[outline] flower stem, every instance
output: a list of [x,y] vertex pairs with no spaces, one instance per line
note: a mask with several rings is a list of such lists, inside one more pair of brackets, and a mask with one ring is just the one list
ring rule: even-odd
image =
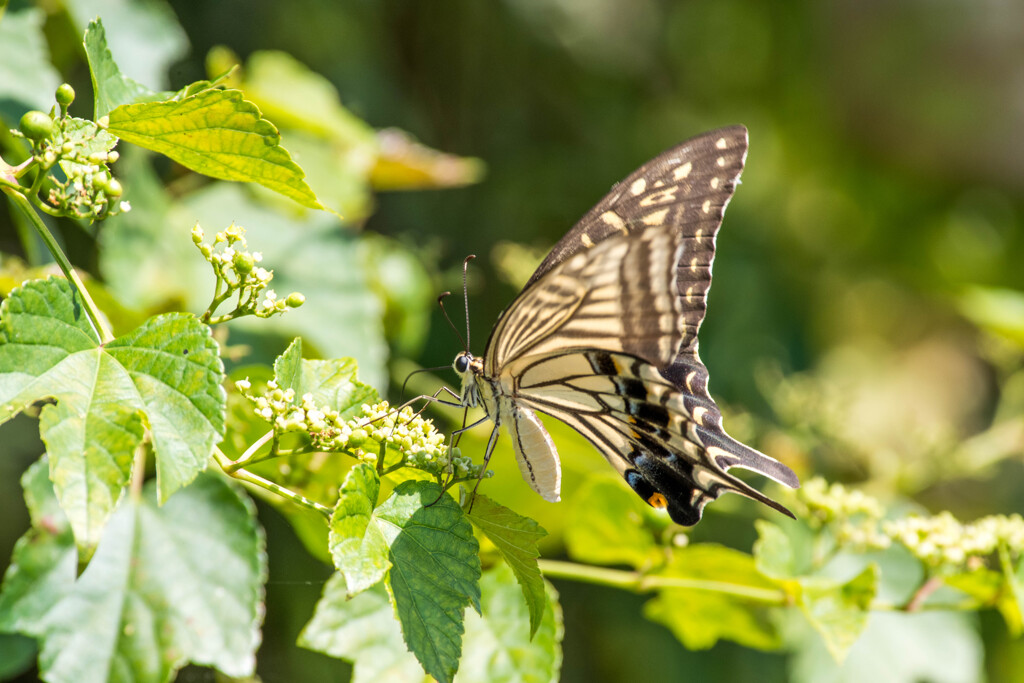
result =
[[297,505],[319,513],[329,520],[333,512],[331,508],[311,500],[282,486],[250,472],[244,469],[229,469],[234,463],[216,447],[213,455],[218,464],[227,475],[246,483],[268,491],[286,499]]
[[75,270],[38,214],[34,211],[30,202],[22,193],[6,186],[0,186],[0,190],[24,213],[40,236],[55,260],[67,278],[73,285],[82,299],[83,306],[98,338],[104,344],[113,340],[113,335],[102,319],[98,309]]
[[661,576],[645,575],[640,572],[610,569],[568,562],[542,559],[538,561],[543,574],[549,578],[562,578],[623,589],[636,593],[643,593],[669,588],[707,591],[728,594],[748,600],[775,605],[785,605],[792,602],[785,591],[759,588],[718,581]]

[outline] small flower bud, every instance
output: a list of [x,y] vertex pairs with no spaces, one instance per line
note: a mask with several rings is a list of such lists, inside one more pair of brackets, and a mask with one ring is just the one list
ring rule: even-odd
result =
[[246,275],[252,270],[255,264],[254,260],[250,254],[246,252],[236,252],[233,257],[232,263],[234,268],[239,275],[244,277]]
[[20,130],[29,140],[38,141],[52,137],[55,131],[53,121],[49,115],[39,111],[29,111],[24,114],[20,121]]
[[304,295],[298,292],[291,292],[284,301],[286,305],[291,308],[297,308],[303,305],[305,301]]
[[66,107],[74,101],[75,97],[75,92],[72,86],[66,83],[62,83],[57,89],[55,94],[56,100],[62,107]]

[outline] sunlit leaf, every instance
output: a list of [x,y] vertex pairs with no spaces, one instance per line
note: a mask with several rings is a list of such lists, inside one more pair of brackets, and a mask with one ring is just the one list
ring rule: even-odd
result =
[[621,481],[611,477],[598,475],[587,480],[570,502],[565,535],[569,553],[575,560],[600,564],[628,564],[637,568],[645,568],[662,562],[662,553],[651,530],[645,526],[646,506],[637,496],[623,486]]
[[66,10],[81,32],[95,17],[103,17],[109,36],[110,47],[122,69],[129,77],[155,88],[165,88],[169,66],[185,57],[189,49],[189,40],[169,4],[160,2],[140,2],[133,0],[77,0],[66,5]]
[[101,346],[68,282],[60,277],[28,282],[5,299],[0,310],[0,414],[5,421],[36,401],[55,398],[55,403],[45,405],[40,412],[40,432],[50,456],[51,476],[62,506],[69,517],[84,562],[91,556],[107,519],[118,500],[130,474],[133,454],[143,434],[143,415],[152,436],[152,447],[156,455],[159,498],[162,503],[205,468],[214,444],[222,438],[224,419],[223,367],[208,327],[186,314],[170,314],[154,317],[132,332]]
[[1020,347],[1024,347],[1024,292],[1009,289],[975,286],[967,289],[957,300],[959,311],[967,318],[980,327],[1010,340]]
[[929,611],[917,613],[877,612],[872,614],[864,630],[842,663],[838,663],[828,650],[823,639],[809,624],[805,624],[806,633],[798,639],[790,660],[789,679],[795,683],[863,683],[901,683],[907,681],[927,681],[931,683],[967,683],[982,680],[984,651],[977,627],[969,614]]
[[362,404],[372,404],[379,401],[379,395],[376,389],[357,380],[356,362],[350,358],[340,358],[328,360],[303,360],[301,338],[296,338],[274,363],[276,383],[283,389],[293,389],[298,397],[310,394],[317,405],[326,405],[338,411],[343,419],[359,414]]
[[821,634],[828,650],[838,662],[842,662],[850,649],[856,642],[867,624],[872,600],[876,596],[878,581],[878,565],[871,564],[861,573],[846,583],[824,578],[805,578],[801,580],[802,590],[800,604],[809,621]]
[[263,117],[255,105],[244,100],[241,92],[233,90],[208,90],[182,100],[123,105],[110,112],[108,130],[121,139],[160,153],[197,172],[224,180],[255,182],[311,208],[323,209],[313,192],[305,182],[303,171],[280,144],[280,136],[276,128]]
[[371,182],[376,190],[398,190],[431,189],[462,186],[479,182],[484,177],[485,165],[480,159],[461,157],[437,151],[417,142],[405,132],[393,128],[378,132],[379,155],[370,175]]
[[540,625],[546,601],[544,583],[537,562],[539,555],[537,543],[548,533],[533,520],[520,515],[480,494],[474,498],[472,508],[467,514],[472,523],[493,543],[513,572],[522,589],[529,612],[530,626],[530,636],[534,635]]
[[389,545],[380,521],[373,515],[380,489],[380,481],[374,467],[370,464],[360,463],[350,470],[341,488],[340,497],[330,520],[329,545],[334,564],[346,581],[348,597],[356,595],[381,581],[391,566],[389,559]]
[[86,30],[84,44],[89,65],[94,94],[94,120],[106,115],[117,106],[156,99],[159,95],[145,86],[124,75],[115,62],[107,44],[105,29],[100,19],[96,19],[91,22]]
[[710,590],[695,588],[664,588],[644,608],[645,616],[668,627],[687,648],[693,650],[710,648],[722,638],[732,640],[746,646],[764,650],[776,650],[783,645],[770,610],[778,607],[784,596],[779,583],[767,578],[757,570],[753,556],[715,544],[699,544],[674,551],[672,563],[655,574],[664,578],[708,582]]
[[337,572],[328,580],[312,618],[302,630],[298,642],[300,646],[352,662],[353,668],[352,683],[414,683],[431,681],[414,655],[407,650],[400,627],[383,585],[376,586],[349,599],[345,578]]
[[32,497],[33,528],[19,541],[0,596],[0,628],[36,637],[40,644],[39,667],[46,681],[84,683],[114,680],[163,681],[188,662],[212,666],[233,677],[252,675],[262,613],[262,582],[266,573],[264,542],[251,504],[220,479],[203,476],[160,508],[152,486],[147,486],[142,500],[126,499],[111,518],[92,563],[76,581],[75,549],[67,521],[56,507],[44,463],[32,467],[23,479],[27,497]]
[[562,661],[561,643],[564,630],[557,593],[549,583],[543,581],[544,591],[542,595],[546,606],[535,633],[527,626],[530,616],[523,602],[513,574],[505,565],[499,564],[483,574],[481,581],[481,614],[467,613],[463,657],[455,679],[455,683],[518,683],[522,681],[557,683]]

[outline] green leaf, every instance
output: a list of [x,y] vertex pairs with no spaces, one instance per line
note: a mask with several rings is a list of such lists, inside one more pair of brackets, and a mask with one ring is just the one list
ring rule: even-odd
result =
[[345,578],[337,572],[328,580],[312,618],[303,629],[297,642],[300,646],[346,660],[353,664],[352,683],[377,683],[381,682],[410,683],[418,681],[431,681],[414,655],[408,651],[403,640],[402,633],[383,585],[378,585],[349,599]]
[[349,598],[381,581],[390,567],[388,541],[378,519],[373,515],[380,489],[380,482],[374,466],[361,462],[350,470],[342,486],[339,500],[332,514],[330,523],[329,546],[335,566],[345,578]]
[[566,532],[566,543],[570,556],[579,561],[598,564],[625,564],[638,568],[647,568],[662,562],[662,553],[651,530],[646,527],[647,506],[619,480],[608,476],[598,475],[588,479],[573,498],[567,515]]
[[842,583],[826,578],[808,577],[800,580],[803,589],[800,599],[800,604],[807,618],[823,637],[828,650],[837,662],[842,662],[867,625],[871,604],[877,592],[879,574],[877,565],[872,563],[861,573],[846,583]]
[[557,683],[562,661],[561,641],[564,631],[557,593],[549,583],[544,582],[543,599],[549,606],[542,611],[543,617],[535,634],[527,627],[528,615],[513,574],[507,566],[500,564],[485,572],[481,580],[481,614],[467,614],[463,657],[455,679],[456,683],[516,683],[524,681]]
[[759,538],[754,544],[753,551],[758,570],[766,576],[776,579],[796,578],[812,573],[812,547],[814,535],[802,522],[785,520],[778,524],[762,520],[756,520],[755,525]]
[[186,56],[189,50],[189,40],[168,3],[158,2],[139,2],[135,0],[77,0],[62,6],[71,17],[80,32],[97,16],[103,17],[108,30],[111,50],[127,74],[137,81],[156,87],[165,87],[169,67]]
[[90,22],[85,32],[84,46],[89,65],[94,94],[94,120],[106,115],[118,106],[157,99],[159,94],[123,74],[115,62],[108,46],[103,22],[98,18]]
[[715,544],[699,544],[675,550],[670,565],[656,574],[660,577],[707,582],[711,586],[722,590],[691,588],[666,588],[644,606],[644,616],[668,627],[687,648],[693,650],[708,649],[724,638],[746,646],[763,650],[778,650],[782,645],[782,640],[776,628],[772,613],[784,595],[778,582],[768,579],[758,571],[753,556]]
[[470,604],[480,611],[480,573],[479,546],[473,534],[471,525],[460,507],[434,483],[408,480],[398,486],[391,497],[378,508],[375,515],[390,545],[390,585],[406,643],[422,664],[425,671],[443,683],[450,682],[457,668],[462,648],[464,609]]
[[275,378],[282,389],[293,389],[297,397],[310,393],[317,405],[328,405],[337,410],[344,419],[359,414],[363,404],[379,403],[380,398],[376,389],[357,380],[357,368],[355,360],[347,357],[329,360],[302,360],[302,338],[296,338],[274,362]]
[[[480,583],[482,616],[473,613],[467,614],[464,653],[455,680],[459,683],[497,683],[557,681],[561,663],[562,617],[555,590],[547,583],[545,599],[549,604],[535,637],[529,637],[527,622],[528,616],[513,576],[507,567],[500,564],[484,574]],[[381,681],[407,682],[434,680],[425,675],[419,661],[406,649],[401,630],[382,584],[348,599],[345,579],[337,572],[327,583],[312,618],[299,636],[298,645],[350,661],[354,667],[352,683],[377,683]]]
[[110,112],[108,130],[121,139],[160,153],[197,172],[224,180],[254,182],[290,198],[309,208],[324,209],[305,181],[303,171],[280,144],[280,136],[276,128],[263,117],[255,105],[244,100],[241,92],[234,90],[209,90],[181,100],[123,105]]
[[541,623],[546,601],[544,583],[537,561],[540,553],[537,544],[548,533],[533,520],[518,514],[481,494],[476,496],[467,517],[495,546],[513,572],[521,587],[529,612],[531,637],[535,634]]
[[143,436],[143,416],[152,436],[152,446],[156,455],[159,498],[162,503],[204,469],[214,444],[222,438],[226,394],[221,386],[223,367],[208,327],[186,313],[155,316],[129,334],[101,347],[70,284],[62,278],[30,281],[12,292],[0,307],[0,419],[6,420],[38,400],[55,399],[57,403],[44,405],[40,414],[40,434],[48,448],[51,476],[62,507],[69,516],[83,563],[90,557],[130,475],[134,451]]
[[902,683],[912,681],[927,681],[931,683],[963,683],[984,680],[984,650],[974,614],[930,611],[912,614],[884,612],[873,613],[863,633],[842,664],[836,662],[826,648],[824,642],[807,622],[793,623],[793,631],[804,628],[806,633],[794,633],[795,644],[790,661],[790,680],[794,683]]
[[[17,12],[9,11],[0,23],[0,43],[3,47],[3,57],[0,61],[0,102],[10,100],[34,109],[47,111],[54,106],[54,93],[61,81],[59,74],[52,64],[43,27],[46,17],[42,8],[31,7]],[[12,120],[24,113],[24,109],[20,107],[9,114]]]
[[39,667],[46,681],[84,683],[118,680],[165,681],[187,662],[212,666],[232,677],[252,675],[262,613],[262,585],[266,572],[264,544],[252,504],[219,478],[201,477],[162,507],[157,506],[153,486],[147,486],[142,500],[126,499],[113,515],[92,563],[76,581],[75,551],[67,522],[56,508],[43,462],[36,464],[23,477],[27,498],[32,498],[33,527],[18,543],[0,595],[0,629],[31,635],[40,641]]

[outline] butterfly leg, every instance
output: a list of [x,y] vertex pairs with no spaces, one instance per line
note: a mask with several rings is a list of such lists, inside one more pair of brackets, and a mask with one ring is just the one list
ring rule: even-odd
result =
[[477,491],[482,480],[487,470],[487,466],[492,455],[497,441],[500,426],[497,422],[493,428],[486,447],[482,465],[479,476],[471,494],[468,512],[471,512]]

